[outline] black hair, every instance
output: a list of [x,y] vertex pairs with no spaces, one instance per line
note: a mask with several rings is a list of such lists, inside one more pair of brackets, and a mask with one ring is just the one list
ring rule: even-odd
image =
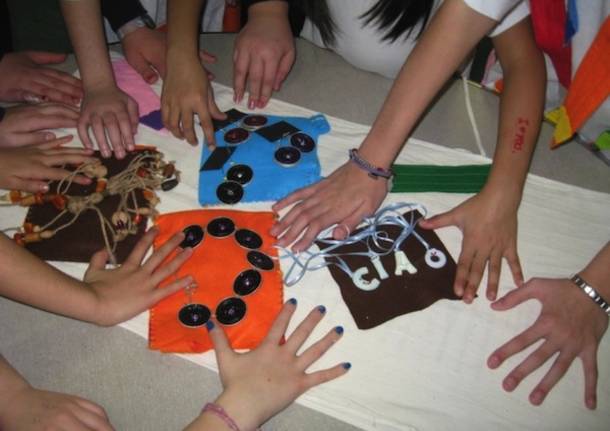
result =
[[[363,25],[376,24],[378,29],[384,32],[381,41],[388,41],[393,42],[402,36],[406,38],[410,36],[418,24],[421,24],[415,37],[418,38],[422,33],[430,17],[433,5],[433,0],[378,0],[376,4],[358,18],[364,21]],[[325,44],[334,45],[336,26],[330,15],[327,0],[302,0],[300,1],[292,1],[291,4],[300,6],[305,14],[317,27]]]

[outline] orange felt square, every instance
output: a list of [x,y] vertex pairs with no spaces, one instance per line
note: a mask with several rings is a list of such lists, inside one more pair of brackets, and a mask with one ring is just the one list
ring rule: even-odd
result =
[[[176,279],[188,275],[194,276],[197,286],[190,298],[192,304],[200,304],[208,308],[212,316],[216,316],[219,303],[228,298],[238,298],[237,302],[245,305],[245,316],[235,324],[222,324],[234,349],[253,349],[262,341],[283,305],[283,283],[276,250],[272,245],[276,241],[268,233],[275,221],[274,214],[270,212],[250,212],[218,209],[220,210],[196,210],[165,214],[157,218],[156,224],[160,231],[153,245],[157,248],[177,232],[193,225],[201,226],[204,238],[193,248],[193,254],[177,273],[163,282],[161,288]],[[149,327],[149,345],[151,349],[175,353],[196,353],[210,350],[212,346],[203,320],[197,322],[197,326],[188,326],[179,320],[179,312],[189,301],[189,295],[183,290],[166,298],[151,309]],[[256,250],[272,258],[274,268],[267,270],[258,268],[247,260],[248,253],[252,251],[238,243],[236,232],[246,229],[257,233],[263,243]],[[234,291],[234,283],[240,272],[255,269],[261,276],[260,285],[252,293],[240,295]],[[222,217],[229,218],[234,224],[234,232],[222,238],[213,236],[214,230],[210,222]]]

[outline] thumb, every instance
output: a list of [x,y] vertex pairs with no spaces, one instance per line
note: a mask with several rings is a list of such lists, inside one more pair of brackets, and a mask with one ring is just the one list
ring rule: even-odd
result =
[[224,330],[214,319],[210,318],[206,324],[210,338],[213,344],[219,368],[221,368],[226,358],[234,353],[231,347],[228,339]]
[[92,270],[104,270],[109,257],[107,251],[103,249],[97,252],[91,257],[89,267],[87,271],[88,272]]
[[64,62],[67,56],[66,54],[38,51],[28,51],[24,53],[29,59],[38,64],[56,64]]
[[444,213],[432,217],[428,219],[422,220],[418,223],[422,228],[432,230],[456,224],[452,210],[448,212]]
[[496,311],[505,311],[511,309],[527,300],[532,299],[534,296],[531,288],[528,288],[528,283],[522,287],[512,290],[504,296],[491,304],[491,308]]
[[129,57],[129,63],[142,77],[147,83],[152,84],[157,81],[158,75],[152,68],[143,56],[139,54]]

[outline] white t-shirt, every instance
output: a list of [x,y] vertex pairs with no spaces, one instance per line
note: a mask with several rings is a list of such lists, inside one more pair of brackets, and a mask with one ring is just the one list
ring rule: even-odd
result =
[[[363,20],[359,17],[376,4],[378,0],[327,0],[329,11],[336,26],[336,42],[331,48],[351,64],[361,69],[377,73],[390,78],[394,78],[400,70],[406,59],[417,43],[416,37],[420,28],[419,23],[408,38],[401,36],[394,42],[382,40],[385,31],[380,31],[375,22],[365,26]],[[466,4],[478,12],[495,20],[500,24],[489,34],[493,37],[511,27],[529,14],[529,9],[525,0],[464,0]],[[326,48],[319,31],[307,18],[300,36],[321,47]],[[438,9],[443,0],[434,0],[432,16]]]

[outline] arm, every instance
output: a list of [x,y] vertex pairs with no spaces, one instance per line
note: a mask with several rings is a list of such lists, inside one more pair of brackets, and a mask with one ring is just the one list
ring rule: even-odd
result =
[[451,225],[457,225],[463,232],[462,250],[459,258],[454,288],[455,293],[469,303],[473,301],[486,266],[488,270],[487,297],[491,300],[496,300],[502,257],[506,258],[511,269],[514,281],[518,286],[524,282],[517,251],[517,214],[526,177],[538,134],[543,113],[546,82],[546,74],[543,56],[536,45],[529,19],[525,19],[493,39],[493,42],[503,70],[505,87],[501,96],[498,137],[492,168],[487,183],[480,193],[447,213],[441,214],[422,223],[423,228],[435,229]]
[[198,48],[198,27],[199,19],[204,2],[203,0],[170,0],[168,4],[168,38],[166,60],[167,75],[164,82],[161,100],[163,122],[176,138],[185,139],[192,145],[197,145],[197,137],[195,132],[194,115],[198,115],[208,146],[214,146],[214,132],[211,118],[222,119],[226,117],[218,108],[214,100],[213,92],[208,80],[207,73],[200,62]]
[[[541,341],[537,348],[509,373],[503,381],[504,390],[513,391],[530,374],[551,359],[555,358],[552,366],[532,391],[529,397],[531,404],[540,405],[547,395],[567,371],[576,358],[580,358],[583,366],[585,384],[584,393],[585,406],[590,409],[596,409],[597,365],[597,353],[599,344],[608,326],[608,315],[569,279],[541,279],[535,278],[528,281],[525,285],[510,292],[491,306],[498,311],[508,310],[530,299],[537,299],[542,306],[539,316],[533,325],[506,343],[491,354],[488,360],[488,366],[493,369],[497,368],[510,357]],[[580,273],[581,277],[592,286],[605,300],[610,300],[610,242],[608,242]]]
[[87,149],[93,147],[87,131],[91,127],[101,153],[105,157],[110,157],[113,151],[118,159],[124,157],[125,151],[134,149],[134,135],[137,131],[138,119],[138,111],[137,104],[116,86],[104,38],[99,1],[95,0],[82,1],[62,0],[61,4],[63,13],[75,51],[82,79],[85,94],[82,105],[78,129],[80,138]]

